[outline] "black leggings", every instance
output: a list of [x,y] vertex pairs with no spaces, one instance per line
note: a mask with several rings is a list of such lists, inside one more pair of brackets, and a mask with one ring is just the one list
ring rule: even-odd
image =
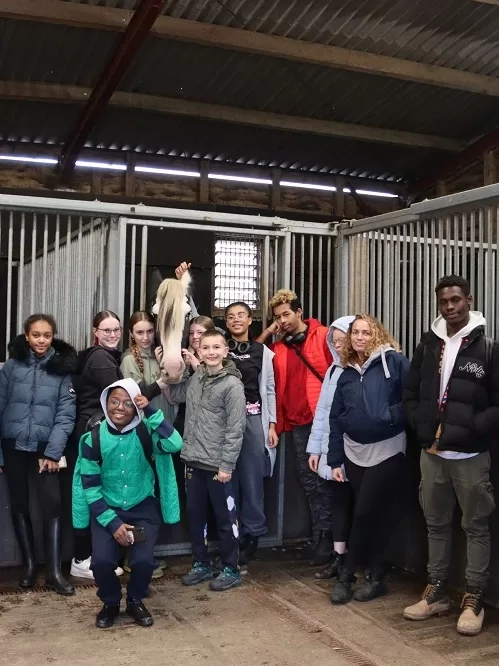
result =
[[59,484],[59,472],[39,472],[39,459],[42,455],[37,452],[16,451],[14,442],[3,441],[4,465],[10,496],[12,514],[24,514],[29,515],[29,491],[36,490],[41,513],[44,520],[50,520],[61,516],[61,500]]
[[359,566],[366,566],[372,569],[383,566],[386,562],[387,554],[401,515],[401,507],[403,503],[405,479],[405,456],[400,453],[372,467],[361,467],[346,459],[345,465],[347,477],[351,484],[355,499],[353,522],[348,543],[348,551],[345,564],[347,571],[354,573]]

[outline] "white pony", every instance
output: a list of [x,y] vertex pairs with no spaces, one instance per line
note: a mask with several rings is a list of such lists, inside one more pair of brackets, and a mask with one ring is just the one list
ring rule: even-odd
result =
[[158,316],[157,327],[163,352],[161,360],[161,370],[166,382],[173,384],[179,383],[182,379],[185,368],[185,364],[181,352],[185,319],[191,310],[189,303],[189,292],[191,281],[190,272],[186,271],[180,280],[174,279],[166,279],[161,282],[156,295],[156,301],[152,312]]

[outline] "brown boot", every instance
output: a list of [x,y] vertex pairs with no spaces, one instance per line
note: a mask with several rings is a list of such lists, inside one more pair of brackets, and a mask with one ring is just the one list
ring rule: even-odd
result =
[[447,582],[445,581],[430,579],[427,586],[424,591],[421,601],[405,609],[403,615],[406,619],[417,621],[425,620],[435,615],[440,616],[449,614],[450,602],[447,591]]
[[480,633],[483,625],[484,616],[483,601],[483,596],[484,590],[481,588],[467,586],[466,591],[461,606],[461,613],[457,625],[457,632],[464,635],[474,636]]

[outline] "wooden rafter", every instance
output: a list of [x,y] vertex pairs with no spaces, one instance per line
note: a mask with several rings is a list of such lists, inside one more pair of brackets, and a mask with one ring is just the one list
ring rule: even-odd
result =
[[[497,78],[444,67],[424,64],[381,55],[265,34],[252,31],[164,16],[159,16],[149,34],[157,37],[275,57],[332,68],[365,73],[491,96],[499,96],[499,82]],[[58,0],[0,0],[0,17],[57,23],[66,25],[124,32],[132,15],[130,11]]]
[[[463,149],[466,144],[455,139],[388,129],[377,128],[326,120],[320,120],[261,111],[244,109],[200,102],[118,91],[113,94],[109,102],[110,106],[139,109],[162,114],[200,118],[252,126],[307,133],[340,138],[457,152]],[[0,98],[37,101],[78,102],[82,103],[88,100],[91,89],[82,87],[55,84],[0,81]]]

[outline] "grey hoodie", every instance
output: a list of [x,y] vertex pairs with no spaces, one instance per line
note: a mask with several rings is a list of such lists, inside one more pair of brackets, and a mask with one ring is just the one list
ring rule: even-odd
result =
[[246,421],[246,403],[241,375],[231,360],[224,362],[224,368],[211,375],[202,363],[198,369],[188,380],[170,387],[172,398],[179,402],[186,401],[186,412],[181,459],[185,462],[202,468],[216,471],[233,472],[241,449]]

